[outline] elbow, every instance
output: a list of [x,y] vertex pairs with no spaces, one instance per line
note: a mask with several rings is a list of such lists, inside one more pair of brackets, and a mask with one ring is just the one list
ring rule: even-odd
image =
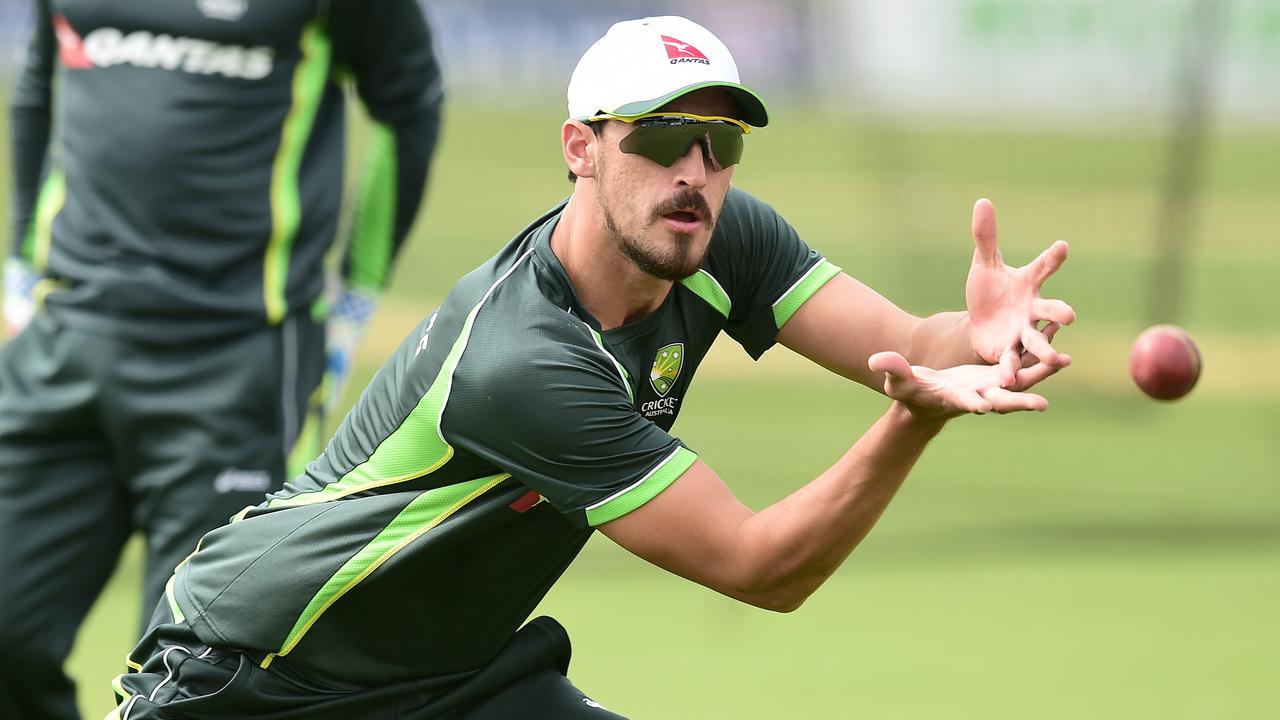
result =
[[762,609],[779,613],[790,613],[798,609],[816,589],[817,585],[810,585],[794,582],[783,582],[765,587],[758,587],[736,594],[737,599]]
[[798,609],[808,597],[807,595],[792,595],[772,598],[767,604],[758,605],[763,609],[782,614],[790,613]]
[[799,608],[831,575],[820,564],[800,561],[793,555],[785,554],[781,557],[773,553],[762,552],[751,554],[755,561],[746,567],[742,567],[733,586],[737,592],[729,594],[742,601],[762,609],[780,613],[790,613]]

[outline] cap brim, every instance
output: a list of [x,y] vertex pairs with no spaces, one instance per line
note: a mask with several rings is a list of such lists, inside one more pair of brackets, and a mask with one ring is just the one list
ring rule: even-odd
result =
[[652,112],[678,98],[697,90],[709,87],[718,87],[726,89],[734,98],[739,108],[740,120],[754,127],[765,127],[768,122],[768,113],[763,99],[751,89],[741,84],[718,81],[709,81],[686,86],[654,99],[629,102],[607,113],[622,118],[633,117]]

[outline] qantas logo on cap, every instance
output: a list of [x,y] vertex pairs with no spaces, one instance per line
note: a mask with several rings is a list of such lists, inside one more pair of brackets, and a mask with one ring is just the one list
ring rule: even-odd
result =
[[666,35],[660,35],[671,64],[691,62],[710,65],[709,61],[703,53],[692,45]]
[[251,47],[222,44],[200,39],[137,31],[126,34],[119,29],[107,27],[95,29],[82,39],[63,14],[55,14],[52,20],[63,64],[70,69],[84,69],[122,65],[178,71],[200,75],[222,75],[226,77],[253,80],[263,79],[271,73],[274,63],[274,49],[265,46]]

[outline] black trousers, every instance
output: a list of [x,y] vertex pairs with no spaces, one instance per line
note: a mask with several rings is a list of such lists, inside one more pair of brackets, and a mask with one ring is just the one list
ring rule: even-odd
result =
[[184,623],[155,625],[141,646],[148,654],[141,671],[127,674],[117,679],[119,705],[109,720],[209,720],[229,718],[248,720],[518,720],[626,720],[623,716],[607,711],[572,685],[566,676],[571,652],[568,634],[555,620],[540,616],[521,628],[495,658],[477,671],[344,692],[320,689],[274,669],[263,669],[247,654],[202,646]]
[[[68,326],[42,311],[23,332],[0,348],[0,720],[71,720],[78,717],[74,685],[62,670],[78,629],[112,571],[126,539],[136,531],[145,536],[146,556],[143,621],[149,616],[175,566],[193,551],[200,536],[284,483],[286,456],[298,433],[308,400],[323,374],[323,325],[301,312],[277,326],[212,341],[174,345],[139,343]],[[108,649],[112,657],[121,657],[129,648]],[[117,619],[132,625],[139,615]]]

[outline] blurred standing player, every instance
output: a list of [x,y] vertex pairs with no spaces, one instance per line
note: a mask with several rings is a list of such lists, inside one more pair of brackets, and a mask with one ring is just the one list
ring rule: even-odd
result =
[[[564,630],[550,617],[524,621],[595,530],[666,570],[753,605],[781,611],[794,609],[826,580],[874,525],[930,439],[957,414],[1046,409],[1046,399],[1025,391],[1070,362],[1049,344],[1055,326],[1075,319],[1065,302],[1040,298],[1039,287],[1066,259],[1066,243],[1056,243],[1023,269],[1003,264],[996,244],[994,209],[984,200],[975,205],[972,228],[976,248],[966,287],[968,310],[920,318],[904,312],[815,253],[772,207],[731,184],[747,130],[769,122],[763,100],[741,83],[730,51],[706,29],[684,18],[664,17],[618,23],[581,58],[571,80],[560,142],[575,185],[570,198],[534,220],[489,261],[462,278],[379,371],[322,455],[282,490],[209,534],[175,573],[150,627],[115,683],[119,703],[112,720],[155,718],[505,720],[516,718],[617,718],[568,682],[569,644]],[[723,330],[756,358],[777,342],[892,399],[884,415],[825,472],[777,502],[757,514],[743,505],[691,448],[670,433],[700,361]],[[618,624],[661,620],[618,616]]]
[[[280,486],[309,410],[337,395],[356,344],[419,205],[439,127],[442,84],[428,29],[417,0],[182,0],[36,0],[33,39],[14,99],[12,119],[16,227],[5,279],[5,316],[14,337],[0,355],[0,718],[75,718],[74,686],[61,669],[78,627],[110,573],[127,536],[139,530],[146,538],[145,611],[149,615],[173,570],[205,532]],[[345,88],[352,84],[373,120],[354,217],[341,264],[341,290],[324,297],[324,257],[337,236],[344,177]]]

